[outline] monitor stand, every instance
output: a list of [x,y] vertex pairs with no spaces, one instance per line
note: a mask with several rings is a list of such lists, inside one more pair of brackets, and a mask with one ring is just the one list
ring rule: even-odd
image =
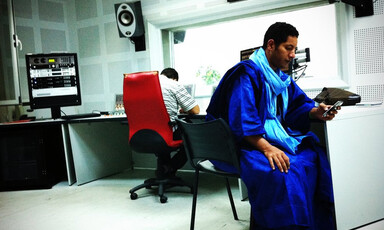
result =
[[51,115],[52,119],[56,119],[61,118],[61,111],[60,107],[51,107]]

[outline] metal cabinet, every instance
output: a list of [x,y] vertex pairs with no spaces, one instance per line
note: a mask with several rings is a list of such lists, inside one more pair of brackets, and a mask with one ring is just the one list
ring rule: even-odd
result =
[[29,124],[24,125],[20,124],[0,126],[0,190],[13,190],[43,188],[50,188],[56,183],[66,178],[65,156],[61,128],[61,124],[33,125]]

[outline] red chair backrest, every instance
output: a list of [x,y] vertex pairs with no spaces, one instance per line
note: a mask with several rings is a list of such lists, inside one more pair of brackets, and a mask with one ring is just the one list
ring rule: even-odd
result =
[[125,111],[128,120],[129,128],[129,140],[131,140],[132,136],[137,132],[144,129],[152,130],[158,133],[162,137],[169,147],[178,147],[183,141],[173,141],[173,132],[172,127],[170,124],[170,119],[165,106],[160,85],[158,71],[150,71],[148,72],[143,72],[124,74],[123,99]]

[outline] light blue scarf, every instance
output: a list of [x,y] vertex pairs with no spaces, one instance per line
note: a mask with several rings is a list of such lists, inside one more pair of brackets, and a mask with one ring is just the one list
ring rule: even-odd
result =
[[290,153],[294,154],[303,137],[291,137],[286,131],[280,122],[276,115],[277,101],[277,97],[280,93],[282,95],[283,103],[282,119],[284,119],[287,111],[288,101],[288,87],[291,82],[291,78],[283,73],[281,70],[274,71],[270,66],[268,61],[266,57],[264,49],[260,48],[260,49],[254,52],[250,57],[251,60],[257,64],[260,68],[265,77],[265,81],[266,97],[265,106],[267,110],[267,115],[264,127],[266,133],[263,137],[270,142],[275,143],[284,148]]

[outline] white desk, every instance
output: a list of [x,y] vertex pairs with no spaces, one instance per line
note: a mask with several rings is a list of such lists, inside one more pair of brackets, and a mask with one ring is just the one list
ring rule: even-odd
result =
[[[384,110],[384,106],[374,106],[370,107],[356,106],[343,106],[334,120],[326,122],[316,122],[312,123],[312,131],[316,133],[322,143],[326,148],[330,163],[333,183],[337,229],[344,230],[355,228],[380,220],[384,218]],[[244,184],[239,180],[241,199],[247,198],[247,190]]]
[[330,162],[333,182],[337,226],[339,230],[355,228],[384,218],[384,127],[384,106],[365,107],[355,106],[344,106],[334,120],[325,123],[324,129],[325,133],[324,136]]
[[76,182],[79,185],[107,176],[124,171],[126,169],[132,167],[132,153],[128,143],[128,125],[123,123],[127,119],[124,117],[99,117],[95,118],[88,118],[71,120],[62,124],[62,128],[66,157],[68,180],[70,186]]

